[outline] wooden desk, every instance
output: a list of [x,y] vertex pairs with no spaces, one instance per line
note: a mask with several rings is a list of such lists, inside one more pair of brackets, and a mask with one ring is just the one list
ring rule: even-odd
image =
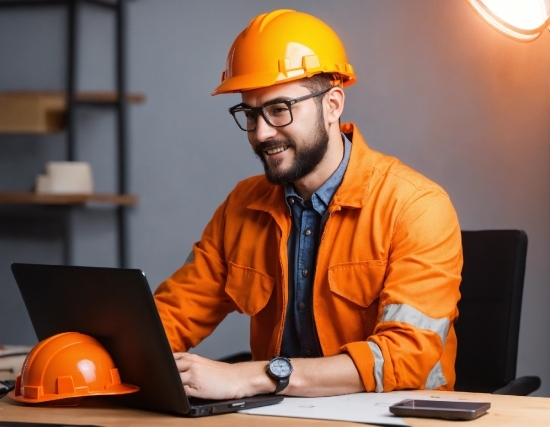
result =
[[[98,398],[85,398],[79,407],[40,407],[15,403],[5,396],[0,402],[0,421],[18,421],[52,423],[86,424],[109,427],[130,426],[144,427],[159,426],[198,426],[243,427],[251,426],[272,427],[286,426],[291,427],[312,426],[325,427],[356,427],[361,424],[353,423],[290,418],[254,416],[243,414],[232,414],[195,418],[186,418],[114,406]],[[434,419],[406,418],[407,422],[414,427],[432,426],[477,427],[487,426],[496,427],[546,427],[550,426],[550,398],[524,397],[452,392],[425,392],[426,396],[450,399],[491,402],[491,408],[488,414],[474,421],[460,422]]]

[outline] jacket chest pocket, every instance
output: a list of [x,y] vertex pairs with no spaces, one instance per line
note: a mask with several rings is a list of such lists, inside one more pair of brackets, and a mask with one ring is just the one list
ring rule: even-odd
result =
[[341,264],[330,266],[328,270],[328,278],[330,290],[334,297],[335,310],[337,314],[347,312],[346,316],[352,323],[359,317],[362,327],[362,339],[366,339],[372,333],[377,322],[379,297],[384,287],[384,283],[388,262],[384,260]]
[[225,290],[228,295],[236,304],[240,312],[244,313],[250,316],[254,316],[258,313],[265,307],[269,300],[273,291],[275,280],[273,277],[249,267],[245,267],[229,262],[228,269],[228,273]]

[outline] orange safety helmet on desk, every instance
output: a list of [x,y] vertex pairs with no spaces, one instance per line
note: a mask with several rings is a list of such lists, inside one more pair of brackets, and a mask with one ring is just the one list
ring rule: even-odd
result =
[[56,335],[46,339],[37,344],[28,355],[23,365],[21,374],[17,376],[15,389],[7,395],[12,399],[20,402],[31,403],[40,403],[64,399],[70,399],[71,404],[77,403],[84,397],[88,396],[125,394],[139,391],[139,387],[122,383],[118,371],[111,357],[102,345],[95,339],[90,336],[75,332],[68,332]]

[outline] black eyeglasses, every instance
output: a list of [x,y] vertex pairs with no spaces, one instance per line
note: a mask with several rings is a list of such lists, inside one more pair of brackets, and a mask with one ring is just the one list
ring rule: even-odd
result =
[[254,131],[256,128],[258,114],[260,114],[271,127],[283,127],[291,124],[293,120],[292,109],[292,105],[305,100],[322,95],[328,92],[332,87],[326,89],[303,96],[295,99],[283,100],[278,99],[267,103],[258,107],[250,107],[242,103],[229,108],[229,112],[233,117],[241,130],[248,132]]

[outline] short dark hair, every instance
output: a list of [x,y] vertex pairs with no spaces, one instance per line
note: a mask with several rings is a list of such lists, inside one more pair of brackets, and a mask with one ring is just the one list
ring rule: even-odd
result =
[[[300,80],[300,84],[308,89],[312,93],[324,90],[332,87],[341,85],[341,79],[337,77],[330,73],[320,73],[312,76],[308,78],[304,78]],[[318,112],[322,118],[323,116],[322,101],[325,95],[313,98],[317,105]]]
[[311,93],[324,90],[329,88],[333,86],[334,76],[329,73],[319,73],[321,74],[316,74],[308,78],[301,79],[300,81],[301,85],[307,88]]

